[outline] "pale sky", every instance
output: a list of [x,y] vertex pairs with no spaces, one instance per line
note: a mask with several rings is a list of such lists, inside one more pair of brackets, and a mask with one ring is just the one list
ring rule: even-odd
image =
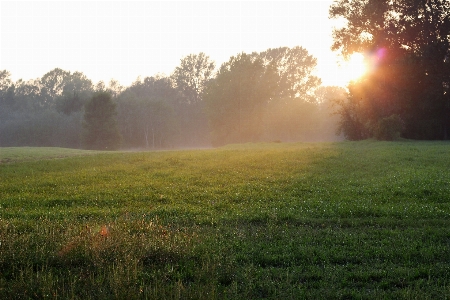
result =
[[170,75],[184,56],[203,52],[216,62],[217,67],[232,56],[242,52],[259,52],[272,48],[301,46],[318,59],[317,75],[322,78],[324,85],[345,85],[347,78],[337,64],[338,55],[330,50],[332,27],[336,22],[328,19],[328,9],[333,1],[310,0],[306,1],[152,1],[139,2],[119,1],[31,1],[0,1],[0,31],[1,35],[0,70],[9,70],[14,81],[20,78],[27,80],[37,78],[57,67],[71,72],[80,71],[95,83],[102,80],[107,84],[112,77],[127,87],[138,77],[154,76],[158,73]]

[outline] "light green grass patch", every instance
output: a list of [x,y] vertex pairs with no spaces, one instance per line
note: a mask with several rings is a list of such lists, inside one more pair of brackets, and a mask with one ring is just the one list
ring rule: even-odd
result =
[[62,158],[76,156],[81,156],[90,155],[98,153],[98,151],[83,150],[53,147],[2,147],[0,150],[0,164],[15,162],[39,160],[50,159]]

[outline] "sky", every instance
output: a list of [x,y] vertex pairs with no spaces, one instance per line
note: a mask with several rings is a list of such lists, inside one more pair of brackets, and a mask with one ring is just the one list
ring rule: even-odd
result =
[[302,46],[318,60],[316,75],[321,77],[324,85],[345,85],[348,80],[347,73],[338,65],[339,55],[330,49],[332,42],[332,28],[340,23],[328,19],[328,10],[333,1],[298,1],[143,1],[139,2],[121,1],[0,1],[0,70],[8,70],[13,80],[21,79],[26,80],[38,78],[54,68],[59,68],[71,72],[80,71],[95,83],[101,80],[107,84],[111,79],[118,80],[123,86],[128,86],[137,79],[158,74],[170,75],[183,57],[203,52],[215,62],[217,67],[239,53],[261,52],[270,48]]

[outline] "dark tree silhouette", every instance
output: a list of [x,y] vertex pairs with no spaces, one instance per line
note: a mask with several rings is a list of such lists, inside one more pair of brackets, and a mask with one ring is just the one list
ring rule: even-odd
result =
[[116,149],[120,146],[121,138],[118,128],[116,118],[117,113],[116,110],[116,105],[112,100],[110,93],[106,92],[96,92],[93,96],[90,101],[86,103],[85,108],[83,126],[83,143],[85,148],[101,150],[112,150]]

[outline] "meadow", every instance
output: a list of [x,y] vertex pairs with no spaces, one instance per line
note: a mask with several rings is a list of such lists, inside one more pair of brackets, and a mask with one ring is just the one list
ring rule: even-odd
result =
[[281,143],[233,145],[215,149],[172,151],[123,152],[100,152],[53,148],[0,148],[0,299],[450,299],[450,142],[386,142],[364,141],[358,142],[285,144]]

